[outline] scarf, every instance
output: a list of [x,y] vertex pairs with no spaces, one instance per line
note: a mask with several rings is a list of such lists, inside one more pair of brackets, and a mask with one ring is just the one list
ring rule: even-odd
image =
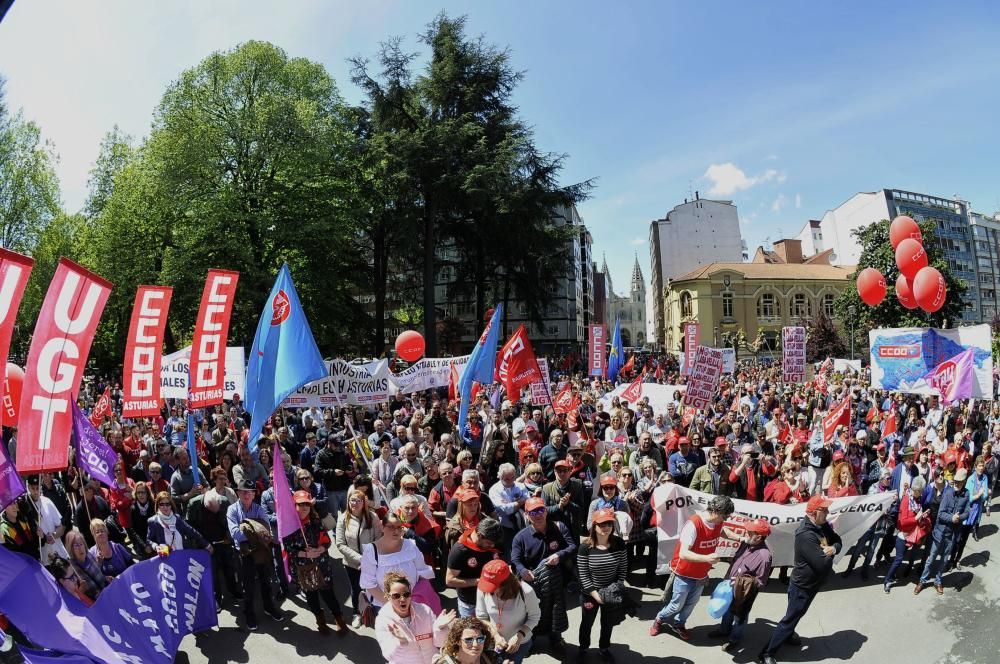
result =
[[164,531],[165,543],[171,551],[183,549],[183,539],[177,528],[177,516],[173,513],[168,517],[158,512],[153,518],[157,520],[161,525]]

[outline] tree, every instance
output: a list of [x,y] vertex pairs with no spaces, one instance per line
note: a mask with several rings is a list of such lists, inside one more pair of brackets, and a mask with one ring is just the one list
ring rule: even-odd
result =
[[84,208],[85,213],[88,219],[94,219],[102,212],[113,192],[115,178],[135,156],[134,141],[132,137],[123,133],[116,124],[113,129],[107,133],[101,143],[95,166],[91,169],[88,184],[89,193]]
[[30,252],[46,224],[60,212],[59,184],[54,169],[56,158],[52,145],[42,141],[40,131],[36,124],[25,119],[20,112],[10,115],[4,100],[4,82],[0,77],[0,246],[22,252]]
[[798,325],[806,328],[806,354],[808,363],[824,360],[828,357],[842,358],[847,356],[847,344],[833,320],[821,310],[815,318],[799,320]]
[[[874,308],[862,303],[855,287],[847,288],[835,302],[835,311],[839,320],[844,322],[849,335],[853,333],[857,347],[863,349],[868,347],[868,330],[880,328],[913,326],[943,328],[954,324],[960,320],[965,290],[965,284],[953,276],[935,241],[935,222],[931,220],[920,224],[924,248],[928,255],[929,264],[940,271],[947,284],[947,298],[943,308],[932,314],[928,314],[919,309],[908,310],[900,304],[895,294],[895,281],[899,273],[895,263],[895,255],[889,239],[889,220],[883,220],[852,231],[862,248],[854,279],[860,271],[868,267],[876,268],[885,276],[888,289],[884,301]],[[851,306],[856,307],[856,316],[852,318],[850,311]]]

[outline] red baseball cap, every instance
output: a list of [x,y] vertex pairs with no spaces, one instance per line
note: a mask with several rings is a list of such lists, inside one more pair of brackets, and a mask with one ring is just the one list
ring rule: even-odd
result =
[[820,509],[827,509],[832,505],[832,501],[820,495],[814,495],[808,501],[806,509],[806,513],[813,513]]
[[311,505],[315,502],[310,492],[305,490],[299,490],[293,493],[293,500],[296,505],[306,503]]
[[600,487],[609,486],[617,486],[617,482],[615,477],[611,474],[607,474],[602,476],[600,480]]
[[496,559],[488,562],[482,569],[477,588],[484,593],[494,593],[497,589],[511,574],[511,570],[509,565],[505,560]]
[[690,444],[690,443],[689,439],[685,436],[683,436],[678,439],[678,446],[681,445]]
[[767,520],[763,519],[758,519],[749,522],[744,525],[745,530],[748,532],[758,534],[765,538],[771,534],[771,527]]
[[564,468],[571,469],[572,465],[567,461],[565,459],[561,459],[554,464],[554,468]]
[[833,453],[832,459],[834,462],[842,460],[845,458],[844,452],[840,450],[837,451]]
[[715,440],[714,445],[717,447],[722,447],[727,445],[728,444],[726,438],[722,436],[718,436]]
[[539,497],[532,497],[525,502],[524,509],[526,512],[530,512],[539,508],[545,508],[545,503],[543,499]]
[[615,521],[615,517],[614,510],[610,508],[604,508],[595,511],[592,516],[592,523],[596,524]]
[[464,486],[455,491],[454,496],[459,502],[465,502],[471,500],[480,498],[480,493],[474,489],[473,489]]

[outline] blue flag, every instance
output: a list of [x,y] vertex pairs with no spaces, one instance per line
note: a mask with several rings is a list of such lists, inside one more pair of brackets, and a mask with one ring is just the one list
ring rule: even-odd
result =
[[189,408],[187,415],[187,439],[186,437],[187,448],[191,462],[193,477],[195,484],[199,484],[206,485],[207,483],[199,480],[200,475],[195,436],[195,425],[193,415]]
[[607,362],[607,378],[613,382],[617,379],[619,373],[624,363],[623,350],[621,339],[620,320],[619,316],[616,321]]
[[478,382],[483,385],[493,384],[495,368],[497,348],[499,340],[500,324],[502,317],[502,304],[498,304],[492,316],[472,352],[459,381],[460,405],[457,427],[460,432],[467,422],[468,409],[473,382]]
[[249,432],[250,450],[256,450],[256,440],[268,418],[288,395],[306,383],[324,378],[327,374],[327,369],[316,343],[294,287],[287,264],[284,264],[265,304],[250,353],[246,378],[246,408],[253,414]]

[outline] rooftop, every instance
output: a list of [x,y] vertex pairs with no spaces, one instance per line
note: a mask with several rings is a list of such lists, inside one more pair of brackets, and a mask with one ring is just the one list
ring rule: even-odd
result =
[[817,264],[757,263],[737,263],[713,262],[700,267],[674,280],[675,282],[706,278],[723,271],[737,272],[747,279],[790,280],[814,279],[833,280],[849,280],[855,271],[857,266],[837,266]]

